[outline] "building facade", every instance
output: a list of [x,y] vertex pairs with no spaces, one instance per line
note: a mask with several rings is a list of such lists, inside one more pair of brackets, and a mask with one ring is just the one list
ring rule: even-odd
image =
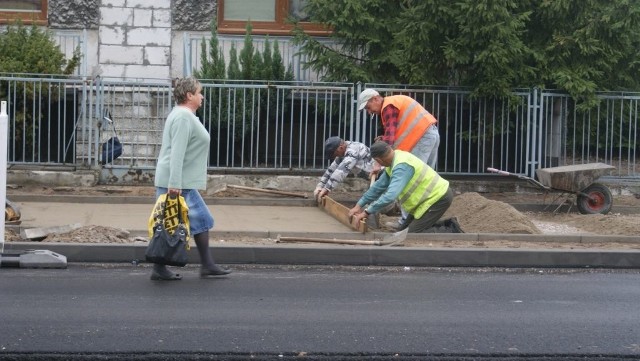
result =
[[60,43],[64,51],[68,53],[70,49],[65,49],[65,40],[76,37],[79,41],[70,41],[71,52],[74,45],[82,45],[83,65],[79,75],[123,78],[166,79],[183,75],[184,43],[185,33],[202,32],[209,32],[210,23],[216,16],[216,0],[48,0],[48,26]]

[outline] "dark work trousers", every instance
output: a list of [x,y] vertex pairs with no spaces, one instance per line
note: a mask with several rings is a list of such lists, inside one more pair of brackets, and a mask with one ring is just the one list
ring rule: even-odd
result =
[[425,212],[421,218],[416,219],[411,216],[409,216],[401,229],[408,227],[408,233],[422,233],[429,232],[429,229],[436,224],[452,203],[453,199],[453,193],[450,187],[446,193]]

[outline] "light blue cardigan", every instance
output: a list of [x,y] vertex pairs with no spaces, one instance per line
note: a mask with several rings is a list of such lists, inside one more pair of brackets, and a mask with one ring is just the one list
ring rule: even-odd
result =
[[159,154],[155,175],[155,186],[160,187],[182,189],[199,189],[203,190],[206,188],[207,162],[209,151],[210,136],[206,129],[192,111],[186,107],[176,106],[168,116],[164,127],[161,148]]

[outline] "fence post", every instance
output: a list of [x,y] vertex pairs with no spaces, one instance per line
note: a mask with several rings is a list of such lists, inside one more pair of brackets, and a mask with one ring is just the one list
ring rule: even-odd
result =
[[183,76],[187,77],[192,75],[192,61],[191,40],[185,31],[183,35]]
[[527,143],[526,151],[527,171],[528,172],[527,176],[535,179],[535,171],[539,160],[538,155],[539,151],[538,146],[538,121],[541,116],[539,118],[538,110],[540,109],[539,100],[539,89],[536,87],[531,90],[528,113],[528,122],[527,129],[528,133],[526,139]]
[[[6,206],[7,161],[8,120],[7,109],[7,101],[2,101],[0,105],[0,198],[6,209]],[[4,252],[5,234],[5,228],[4,215],[3,219],[0,223],[0,253]]]
[[358,97],[362,89],[363,84],[359,82],[352,87],[354,93],[352,96],[351,108],[352,114],[352,125],[350,128],[351,133],[348,139],[364,143],[369,143],[364,140],[363,129],[361,114],[362,112],[358,111]]

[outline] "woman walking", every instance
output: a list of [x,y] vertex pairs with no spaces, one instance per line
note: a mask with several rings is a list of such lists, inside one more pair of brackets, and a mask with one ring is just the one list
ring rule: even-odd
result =
[[[190,233],[196,244],[200,257],[201,265],[200,276],[204,278],[229,274],[231,271],[215,264],[209,248],[209,230],[214,226],[214,220],[198,190],[206,189],[207,160],[209,151],[210,136],[208,132],[195,114],[196,110],[202,105],[203,97],[201,84],[193,76],[176,80],[173,94],[177,104],[168,115],[163,132],[162,142],[157,164],[155,175],[156,198],[165,193],[172,197],[180,195],[184,197],[189,210],[188,214]],[[183,276],[170,271],[165,265],[154,264],[151,280],[180,280]]]

